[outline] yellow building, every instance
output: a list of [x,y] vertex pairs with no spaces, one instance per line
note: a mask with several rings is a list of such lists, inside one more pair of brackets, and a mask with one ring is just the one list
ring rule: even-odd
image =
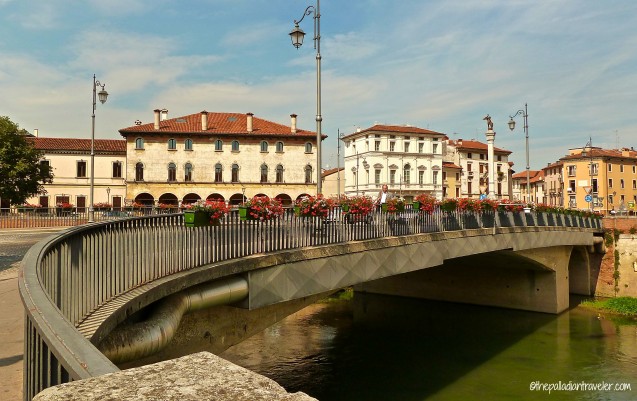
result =
[[459,166],[451,162],[443,162],[443,195],[442,193],[443,198],[459,198],[460,196],[461,180],[462,168]]
[[634,212],[637,199],[637,152],[632,149],[604,149],[589,146],[584,148],[569,149],[569,154],[559,160],[563,163],[563,173],[565,189],[564,194],[564,205],[571,208],[596,210],[603,213],[616,212]]

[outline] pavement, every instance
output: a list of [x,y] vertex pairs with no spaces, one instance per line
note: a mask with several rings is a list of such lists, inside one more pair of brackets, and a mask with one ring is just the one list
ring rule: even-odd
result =
[[0,271],[0,388],[0,399],[8,401],[14,400],[18,401],[22,399],[22,382],[24,342],[24,309],[20,297],[18,287],[19,261],[7,269]]

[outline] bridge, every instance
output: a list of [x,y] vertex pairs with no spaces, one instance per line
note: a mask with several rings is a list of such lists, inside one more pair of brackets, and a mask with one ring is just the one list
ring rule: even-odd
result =
[[[203,348],[221,352],[280,319],[337,290],[351,286],[360,291],[516,308],[557,314],[568,308],[568,293],[592,294],[591,254],[603,246],[601,219],[559,214],[508,212],[478,214],[461,212],[424,214],[408,210],[398,214],[377,213],[361,221],[342,219],[340,214],[328,220],[295,217],[292,212],[272,221],[241,221],[236,211],[228,215],[219,226],[185,228],[181,214],[132,218],[75,227],[34,246],[24,258],[20,290],[26,310],[24,400],[30,400],[41,390],[62,383],[116,372],[123,368],[172,358]],[[212,320],[215,327],[196,327]]]

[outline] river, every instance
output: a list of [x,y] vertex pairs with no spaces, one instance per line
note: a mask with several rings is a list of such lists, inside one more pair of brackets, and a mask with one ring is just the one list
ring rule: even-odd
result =
[[[402,400],[407,401],[442,400],[632,400],[637,399],[637,323],[628,321],[617,321],[580,308],[574,308],[557,316],[539,313],[357,293],[351,301],[315,304],[291,316],[223,353],[222,357],[273,379],[291,392],[302,391],[322,401],[352,400]],[[547,391],[529,389],[560,381],[564,384],[629,383],[632,391]]]

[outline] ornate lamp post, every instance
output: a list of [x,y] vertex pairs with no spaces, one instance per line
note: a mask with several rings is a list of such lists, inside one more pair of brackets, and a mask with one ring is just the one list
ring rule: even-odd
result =
[[298,49],[302,45],[305,32],[299,27],[299,23],[307,16],[313,14],[314,22],[314,47],[316,50],[316,70],[317,74],[316,83],[316,110],[317,160],[317,194],[322,192],[321,161],[321,142],[322,138],[321,125],[322,120],[321,111],[321,65],[320,42],[320,0],[316,0],[316,6],[308,6],[300,20],[294,20],[295,27],[289,34],[291,38],[293,46]]
[[[103,105],[106,101],[109,93],[104,89],[105,85],[96,80],[96,76],[94,74],[93,81],[92,115],[91,145],[91,149],[90,184],[89,209],[89,215],[88,222],[94,222],[94,156],[95,154],[94,149],[95,127],[95,118],[96,100],[98,99]],[[97,92],[97,86],[101,87],[101,91]]]
[[527,192],[529,197],[528,201],[530,201],[530,177],[529,154],[529,146],[528,123],[528,118],[527,105],[525,102],[525,106],[524,110],[520,109],[512,116],[511,115],[508,124],[511,131],[513,131],[515,127],[514,117],[521,115],[523,116],[524,128],[526,143],[526,170]]

